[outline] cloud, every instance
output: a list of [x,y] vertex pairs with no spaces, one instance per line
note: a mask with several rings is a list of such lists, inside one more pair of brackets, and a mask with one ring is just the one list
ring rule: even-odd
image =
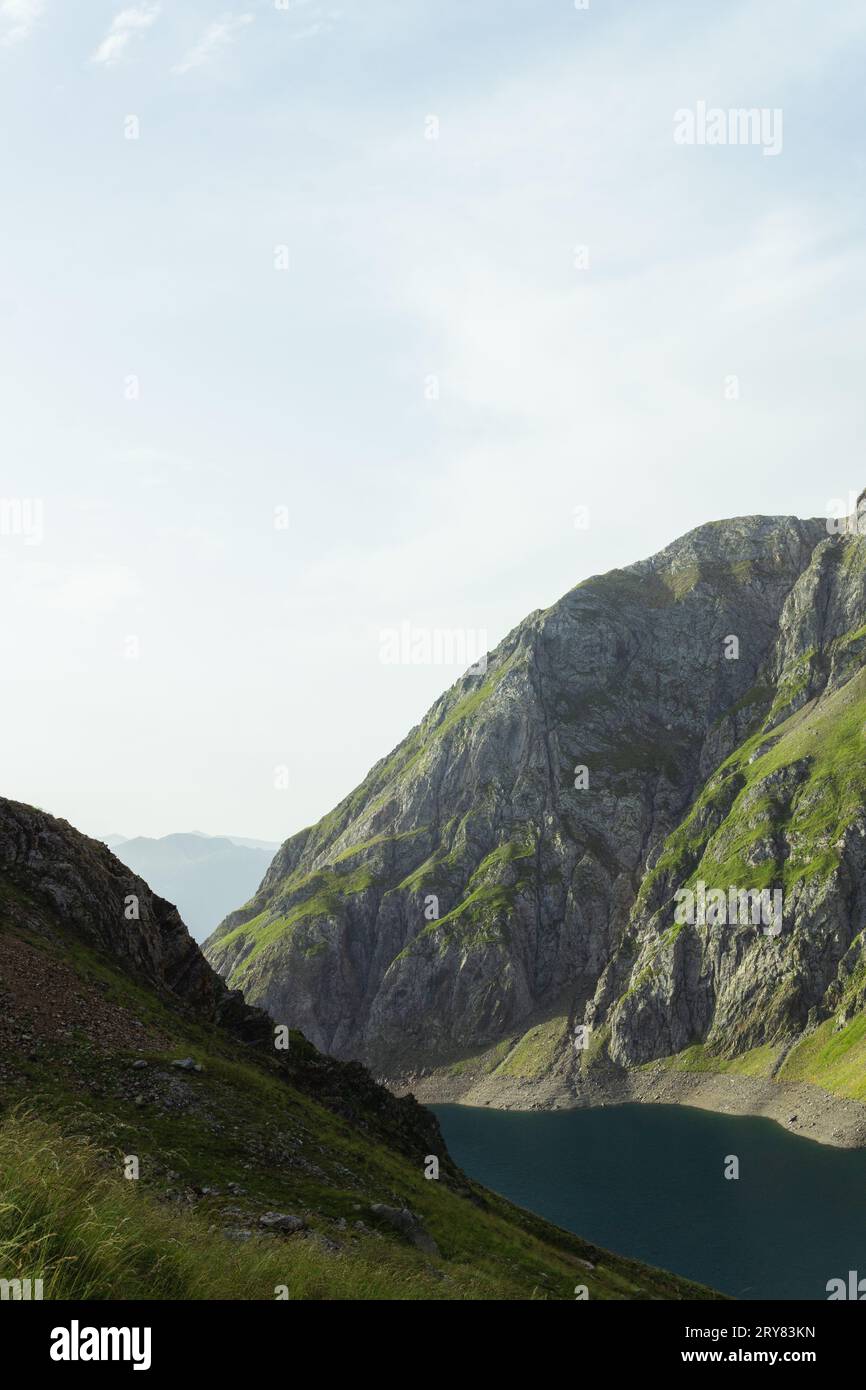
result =
[[334,27],[337,15],[329,15],[315,21],[308,26],[292,33],[289,36],[290,41],[296,42],[330,32]]
[[[406,357],[405,385],[418,403],[418,430],[404,435],[412,483],[400,481],[401,509],[388,498],[389,518],[360,541],[321,546],[307,568],[308,588],[327,615],[350,598],[356,612],[421,621],[434,602],[453,606],[441,625],[487,626],[496,637],[499,608],[514,622],[531,573],[534,596],[549,598],[591,572],[631,561],[708,517],[738,510],[793,510],[771,461],[783,458],[805,477],[808,448],[821,431],[815,379],[797,359],[808,341],[829,400],[844,396],[823,365],[856,358],[860,310],[843,311],[844,286],[864,283],[866,255],[856,240],[856,206],[846,195],[828,213],[824,190],[793,177],[770,181],[745,148],[729,159],[677,160],[670,119],[677,76],[715,58],[719,45],[650,53],[634,34],[627,103],[589,52],[575,74],[575,54],[545,56],[540,67],[443,96],[441,141],[423,146],[421,118],[390,142],[359,132],[352,172],[329,173],[315,199],[336,240],[345,237],[371,291],[399,306]],[[814,45],[802,53],[806,94],[787,75],[797,65],[788,53],[762,75],[773,104],[810,109]],[[426,373],[439,377],[442,398],[424,408],[439,434],[429,434],[420,413]],[[839,439],[855,433],[858,409],[842,400],[833,423]],[[739,47],[725,44],[724,81],[740,81]],[[417,556],[436,555],[435,593]],[[592,518],[588,532],[577,527],[573,509],[586,505]],[[724,396],[730,379],[742,380],[742,402]],[[849,41],[844,33],[824,52],[827,64]],[[579,243],[592,253],[586,270],[573,257]],[[482,601],[497,609],[495,619],[477,618]],[[695,451],[700,453],[701,484],[692,483]],[[791,383],[806,377],[811,391],[792,392]],[[717,90],[704,76],[694,91]]]
[[0,0],[0,45],[10,45],[27,38],[43,13],[45,6],[45,0]]
[[323,11],[315,0],[285,0],[285,3],[278,4],[277,9],[294,14],[300,19],[307,15],[310,21],[306,26],[290,32],[288,38],[290,42],[296,42],[330,32],[341,15],[342,11]]
[[232,42],[236,33],[254,21],[254,16],[248,12],[240,15],[227,15],[209,26],[200,40],[181,61],[172,68],[172,72],[178,75],[183,75],[191,70],[205,65]]
[[91,61],[110,67],[116,64],[136,31],[150,27],[158,17],[161,8],[158,4],[148,5],[144,4],[126,9],[118,13],[113,20],[108,33],[91,57]]

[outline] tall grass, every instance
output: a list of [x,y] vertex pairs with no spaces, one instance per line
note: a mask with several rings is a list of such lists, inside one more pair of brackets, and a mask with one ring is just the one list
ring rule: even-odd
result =
[[64,1138],[54,1126],[30,1114],[15,1111],[0,1124],[0,1279],[42,1279],[45,1299],[272,1300],[283,1285],[292,1299],[354,1299],[447,1297],[432,1270],[424,1268],[415,1252],[368,1239],[338,1253],[329,1252],[313,1239],[296,1236],[279,1240],[256,1237],[239,1244],[208,1228],[203,1218],[161,1206],[134,1182],[117,1175],[118,1162],[88,1144]]

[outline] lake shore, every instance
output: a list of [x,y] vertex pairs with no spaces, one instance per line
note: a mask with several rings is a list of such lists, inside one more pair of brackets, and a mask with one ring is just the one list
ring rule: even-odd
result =
[[775,1121],[794,1134],[839,1148],[866,1148],[866,1105],[833,1094],[806,1082],[780,1083],[767,1079],[728,1073],[676,1071],[661,1065],[637,1071],[604,1077],[593,1075],[577,1089],[570,1078],[554,1073],[539,1080],[494,1076],[467,1070],[457,1075],[447,1069],[384,1081],[397,1095],[412,1094],[424,1104],[448,1103],[515,1111],[540,1111],[587,1108],[636,1102],[649,1104],[684,1105],[726,1114],[761,1116]]

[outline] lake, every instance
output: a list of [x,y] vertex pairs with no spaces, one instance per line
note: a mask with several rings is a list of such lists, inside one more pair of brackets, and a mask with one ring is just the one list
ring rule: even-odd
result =
[[[866,1151],[836,1149],[794,1135],[768,1119],[722,1115],[687,1107],[629,1104],[590,1109],[553,1112],[514,1112],[449,1105],[433,1106],[454,1159],[469,1175],[518,1204],[602,1246],[712,1286],[736,1298],[826,1300],[826,1282],[855,1270],[866,1279]],[[735,1180],[724,1177],[727,1156],[738,1157],[740,1177]]]

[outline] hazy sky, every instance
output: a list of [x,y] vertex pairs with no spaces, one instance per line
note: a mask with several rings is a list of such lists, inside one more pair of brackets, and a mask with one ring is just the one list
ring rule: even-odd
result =
[[[249,0],[226,10],[205,0],[119,5],[102,0],[0,0],[0,505],[0,596],[3,642],[0,790],[64,816],[91,833],[160,834],[189,828],[281,839],[325,812],[394,746],[459,672],[455,666],[382,664],[380,633],[400,625],[487,633],[491,647],[531,609],[546,606],[588,574],[641,558],[703,520],[750,512],[823,513],[830,499],[864,486],[864,171],[866,7],[787,0],[716,4],[542,0]],[[783,147],[675,143],[675,111],[700,104],[783,112]]]

